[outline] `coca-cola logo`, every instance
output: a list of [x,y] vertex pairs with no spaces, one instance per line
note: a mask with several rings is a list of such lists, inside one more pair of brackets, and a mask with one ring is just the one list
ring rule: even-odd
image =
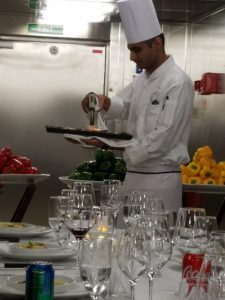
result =
[[187,266],[183,271],[183,277],[186,278],[193,278],[198,276],[200,270],[196,269],[193,270],[192,266],[190,265],[191,266]]

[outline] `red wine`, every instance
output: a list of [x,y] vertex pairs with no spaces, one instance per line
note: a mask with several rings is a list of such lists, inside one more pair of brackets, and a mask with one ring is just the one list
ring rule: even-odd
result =
[[82,239],[89,230],[89,228],[84,228],[74,229],[70,228],[70,230],[74,235],[77,239]]

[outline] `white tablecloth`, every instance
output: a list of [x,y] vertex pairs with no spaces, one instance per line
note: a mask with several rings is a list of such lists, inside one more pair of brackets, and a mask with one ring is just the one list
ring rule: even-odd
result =
[[[161,277],[155,278],[154,282],[153,291],[153,300],[178,300],[178,293],[179,285],[181,277],[181,271],[182,267],[181,264],[173,261],[169,261],[163,268],[161,271]],[[135,300],[148,300],[148,280],[146,275],[142,275],[139,279],[138,283],[136,284],[135,291]],[[129,300],[129,283],[125,276],[120,271],[116,273],[119,284],[120,282],[127,292],[126,296],[120,296],[120,287],[116,287],[115,290],[118,292],[116,297],[109,299],[112,300]],[[76,259],[72,258],[62,262],[58,261],[54,263],[58,266],[61,264],[66,266],[71,267],[76,265]],[[10,272],[10,269],[3,269],[5,259],[0,256],[0,280],[2,281],[5,275],[1,277],[1,273],[4,275],[5,271]],[[51,235],[47,235],[37,239],[38,240],[47,241],[53,237]],[[8,298],[2,297],[0,291],[0,300],[7,299],[17,299],[14,297]],[[84,297],[71,297],[71,299],[84,299]],[[65,297],[60,297],[60,300],[68,299],[68,297]],[[65,271],[66,273],[71,272],[75,272],[75,270]],[[108,295],[104,297],[105,300],[109,300]],[[85,297],[85,298],[89,299],[89,297]]]

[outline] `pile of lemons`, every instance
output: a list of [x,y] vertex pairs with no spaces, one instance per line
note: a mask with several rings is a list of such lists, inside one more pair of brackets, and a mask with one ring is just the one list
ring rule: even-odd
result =
[[187,165],[181,165],[182,181],[185,184],[212,184],[225,185],[225,160],[217,163],[215,159],[213,159],[213,150],[207,145],[197,149],[195,153],[191,162]]

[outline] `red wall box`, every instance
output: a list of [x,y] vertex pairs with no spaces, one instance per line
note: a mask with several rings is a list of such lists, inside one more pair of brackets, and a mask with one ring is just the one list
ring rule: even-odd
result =
[[200,94],[204,95],[213,94],[225,94],[225,74],[221,73],[204,73],[201,80],[195,81],[195,91],[196,91]]

